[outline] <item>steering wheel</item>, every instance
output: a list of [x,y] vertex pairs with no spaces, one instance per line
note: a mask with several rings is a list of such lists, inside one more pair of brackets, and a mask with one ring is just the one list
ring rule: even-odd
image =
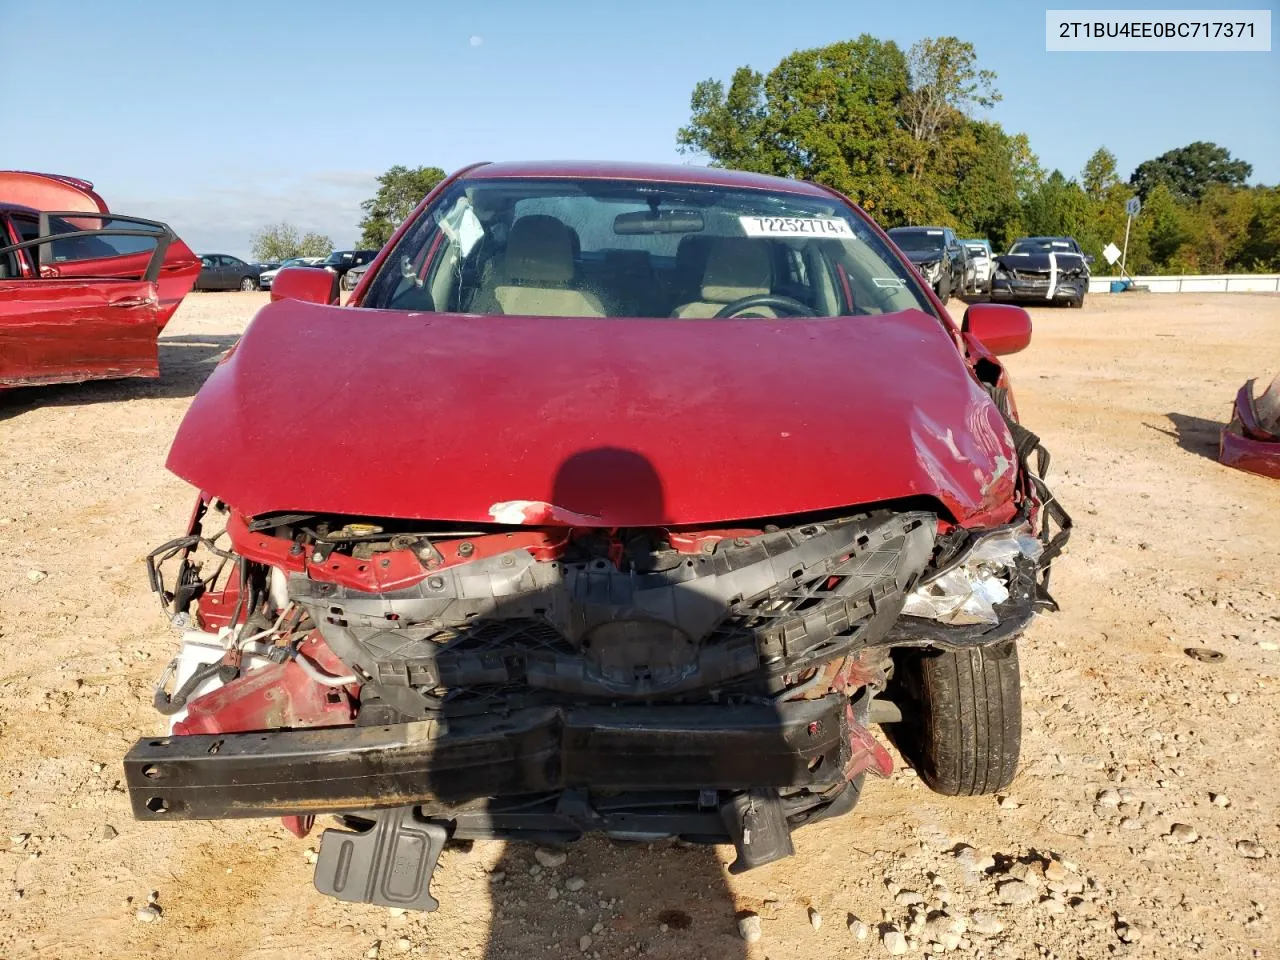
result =
[[778,308],[787,312],[787,316],[816,317],[817,313],[807,305],[796,299],[783,295],[768,293],[746,296],[726,304],[714,315],[713,319],[722,319],[733,318],[755,307],[765,306]]

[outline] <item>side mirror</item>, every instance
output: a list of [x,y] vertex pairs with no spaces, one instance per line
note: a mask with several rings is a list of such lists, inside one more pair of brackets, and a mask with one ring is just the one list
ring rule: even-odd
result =
[[329,271],[305,267],[291,267],[280,270],[271,286],[271,301],[290,299],[319,304],[328,304],[335,303],[339,300],[338,275]]
[[1085,255],[1084,258],[1086,264],[1092,265],[1096,258],[1092,255]]
[[1020,307],[1006,304],[978,303],[969,307],[964,314],[961,330],[982,343],[994,355],[1006,355],[1021,351],[1029,345],[1032,333],[1032,321],[1027,311]]

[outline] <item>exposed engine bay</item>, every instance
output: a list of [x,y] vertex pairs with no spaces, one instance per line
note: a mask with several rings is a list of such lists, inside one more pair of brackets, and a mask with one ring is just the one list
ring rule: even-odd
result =
[[[353,843],[408,842],[435,852],[444,838],[509,837],[554,842],[597,830],[628,838],[681,837],[737,845],[739,870],[790,854],[791,829],[853,807],[865,772],[888,775],[893,761],[868,728],[900,719],[903,706],[892,699],[895,648],[990,645],[1018,632],[1048,599],[1047,564],[1061,544],[1024,519],[975,534],[922,509],[890,509],[710,531],[485,525],[463,530],[417,521],[290,514],[246,518],[213,499],[198,504],[187,535],[157,548],[148,559],[151,581],[173,623],[184,630],[183,647],[156,685],[155,706],[169,718],[170,737],[140,741],[125,762],[135,815],[144,820],[280,815],[301,836],[318,813],[341,813],[356,832],[328,831]],[[317,867],[317,885],[344,897],[328,856]]]

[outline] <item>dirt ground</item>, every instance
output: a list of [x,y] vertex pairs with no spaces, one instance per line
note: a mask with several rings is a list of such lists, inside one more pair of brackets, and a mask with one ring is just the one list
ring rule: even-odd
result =
[[[888,956],[884,932],[910,933],[909,954],[1004,958],[1275,957],[1280,939],[1280,730],[1278,726],[1280,483],[1227,469],[1214,462],[1217,431],[1241,382],[1280,370],[1280,298],[1261,295],[1091,297],[1084,311],[1036,309],[1033,346],[1008,361],[1023,419],[1054,453],[1050,481],[1078,527],[1053,583],[1063,611],[1038,618],[1021,644],[1026,722],[1022,769],[1007,798],[950,799],[930,794],[909,771],[870,781],[854,814],[797,833],[797,857],[733,878],[723,869],[732,851],[664,843],[644,847],[593,839],[571,846],[564,866],[538,869],[530,846],[487,843],[445,852],[434,883],[440,912],[404,915],[331,901],[312,890],[307,854],[318,838],[298,842],[273,821],[136,825],[122,789],[120,759],[135,739],[160,728],[150,704],[152,683],[177,643],[144,579],[143,554],[182,531],[195,493],[162,467],[169,442],[191,397],[266,295],[191,295],[161,341],[163,378],[0,393],[0,957],[256,957],[489,957],[818,958]],[[745,943],[736,922],[745,910],[760,916],[761,939]],[[1183,650],[1204,645],[1226,655],[1220,662],[1197,662]],[[162,916],[149,923],[135,915],[154,890]]]

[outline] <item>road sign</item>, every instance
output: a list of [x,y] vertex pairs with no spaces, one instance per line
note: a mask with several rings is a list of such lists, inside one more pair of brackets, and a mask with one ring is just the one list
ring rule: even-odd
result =
[[1121,255],[1121,250],[1112,243],[1108,243],[1103,250],[1103,254],[1108,264],[1114,265]]
[[1133,217],[1139,214],[1141,203],[1139,197],[1131,197],[1126,204],[1126,212],[1129,217]]

